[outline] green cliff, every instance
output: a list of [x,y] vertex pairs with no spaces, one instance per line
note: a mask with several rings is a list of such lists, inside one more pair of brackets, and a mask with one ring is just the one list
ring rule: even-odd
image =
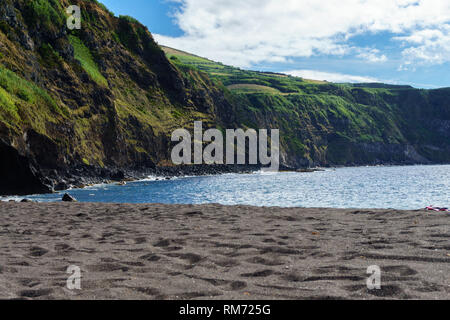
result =
[[163,47],[168,58],[181,68],[188,68],[205,72],[217,83],[229,91],[236,103],[236,122],[247,127],[279,128],[285,163],[296,166],[321,165],[345,165],[374,164],[450,162],[450,88],[435,90],[421,90],[406,86],[398,86],[382,84],[338,84],[311,80],[279,74],[243,70],[212,61],[175,49]]
[[[122,170],[141,170],[170,165],[171,133],[176,127],[192,128],[194,120],[203,120],[205,127],[234,128],[280,128],[283,163],[291,166],[402,163],[450,162],[450,89],[430,90],[374,85],[357,85],[323,83],[281,75],[240,70],[172,49],[159,47],[145,27],[130,17],[116,17],[95,0],[1,0],[0,12],[0,194],[47,192],[63,181],[69,182],[72,175],[90,175],[104,177],[123,176]],[[66,26],[66,9],[69,5],[80,5],[82,12],[82,29],[70,31]]]

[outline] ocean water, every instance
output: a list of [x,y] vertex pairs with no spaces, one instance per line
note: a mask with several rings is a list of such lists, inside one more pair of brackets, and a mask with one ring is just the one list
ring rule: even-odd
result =
[[[429,205],[450,206],[450,164],[441,166],[405,166],[341,168],[309,173],[294,173],[290,172],[270,173],[257,172],[253,174],[228,174],[216,176],[186,177],[169,180],[157,180],[151,177],[147,180],[129,183],[125,186],[109,185],[99,185],[87,188],[67,191],[81,202],[153,203],[184,204],[218,203],[227,205],[244,204],[260,206],[304,207],[357,208],[421,209]],[[39,201],[59,201],[65,192],[55,194],[26,196],[27,198]],[[1,200],[12,199],[8,197]]]

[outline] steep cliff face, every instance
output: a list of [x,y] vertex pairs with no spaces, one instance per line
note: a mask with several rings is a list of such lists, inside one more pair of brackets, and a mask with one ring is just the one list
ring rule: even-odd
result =
[[[177,60],[176,56],[168,59],[146,28],[130,17],[116,17],[95,0],[1,0],[0,8],[0,194],[46,192],[77,183],[72,176],[91,176],[103,179],[122,179],[126,170],[142,171],[169,164],[171,148],[170,136],[173,130],[181,127],[191,129],[195,120],[202,120],[205,127],[232,128],[280,128],[282,159],[284,164],[295,166],[309,165],[450,162],[449,124],[450,91],[445,89],[430,91],[401,87],[336,85],[311,83],[298,78],[247,72],[253,79],[244,78],[240,73],[217,78],[219,73]],[[65,9],[71,5],[79,5],[82,15],[81,30],[67,29]],[[246,85],[255,88],[269,88],[268,92],[239,92]]]
[[236,124],[252,128],[279,128],[283,161],[293,166],[324,165],[400,164],[450,162],[449,122],[450,118],[450,89],[428,90],[420,90],[407,86],[400,86],[381,84],[337,84],[311,80],[279,74],[242,70],[171,48],[163,47],[169,59],[179,66],[186,66],[206,72],[213,80],[223,84],[230,91],[236,102]]
[[[200,119],[210,124],[221,122],[217,115],[232,113],[232,107],[222,92],[206,75],[190,71],[184,73],[169,62],[146,28],[136,21],[128,17],[115,17],[95,1],[38,0],[34,1],[16,0],[1,0],[0,9],[0,135],[2,154],[8,154],[2,165],[2,193],[6,193],[12,180],[22,181],[24,193],[32,191],[40,192],[46,188],[38,184],[34,187],[24,187],[30,182],[40,178],[35,174],[55,169],[63,172],[68,168],[78,167],[107,168],[151,168],[169,159],[170,149],[170,134],[175,128],[192,126],[194,119]],[[65,8],[74,4],[81,7],[82,17],[82,29],[72,31],[67,28]],[[49,190],[57,182],[56,178],[45,181]],[[27,170],[18,170],[17,158]],[[3,180],[3,173],[10,173],[11,179]],[[21,188],[10,188],[11,192],[16,193]]]
[[279,128],[283,147],[283,153],[285,162],[295,166],[314,165],[342,165],[444,163],[450,162],[450,89],[428,90],[420,90],[409,88],[376,89],[362,88],[355,88],[349,85],[340,85],[329,84],[323,93],[305,94],[292,94],[285,96],[262,93],[240,94],[244,108],[240,108],[239,121],[251,127],[272,127]]

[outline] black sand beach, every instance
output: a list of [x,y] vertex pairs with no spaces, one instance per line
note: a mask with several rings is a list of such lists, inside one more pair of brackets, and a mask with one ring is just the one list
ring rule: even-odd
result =
[[[7,299],[450,299],[450,214],[420,211],[257,208],[244,206],[200,205],[146,205],[71,203],[0,203],[0,299]],[[377,265],[381,268],[381,290],[368,290],[366,284],[368,266]],[[81,290],[66,289],[67,269],[71,264],[81,268]]]

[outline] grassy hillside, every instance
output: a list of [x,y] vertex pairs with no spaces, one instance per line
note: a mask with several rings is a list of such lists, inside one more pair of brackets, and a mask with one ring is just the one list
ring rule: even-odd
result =
[[309,84],[316,84],[321,82],[273,73],[267,73],[245,70],[225,65],[178,50],[169,47],[161,46],[170,60],[176,64],[193,68],[207,73],[213,79],[222,83],[232,91],[241,91],[247,88],[251,91],[255,88],[255,85],[259,86],[259,92],[266,86],[269,92],[273,92],[273,88],[278,93],[295,93],[302,92],[302,87],[308,87]]
[[[0,173],[4,186],[0,185],[0,194],[3,187],[12,189],[11,182],[17,180],[15,174],[24,167],[31,167],[30,175],[41,172],[50,186],[61,180],[58,173],[54,178],[48,176],[48,172],[62,172],[70,176],[73,167],[83,167],[95,172],[104,170],[152,168],[157,165],[169,163],[171,146],[170,135],[175,128],[192,127],[195,120],[201,120],[213,127],[221,123],[220,114],[227,114],[233,108],[220,87],[215,85],[205,74],[176,67],[167,60],[164,53],[154,41],[149,31],[136,20],[126,16],[116,17],[96,1],[78,0],[4,0],[0,4],[0,154],[3,159]],[[82,14],[82,29],[70,31],[65,26],[67,15],[64,9],[70,5],[80,5]]]
[[[298,165],[310,165],[316,163],[349,164],[399,162],[425,162],[429,160],[449,161],[449,98],[450,90],[418,90],[408,86],[398,86],[382,84],[337,84],[300,78],[281,74],[242,70],[167,47],[162,47],[170,61],[177,65],[205,72],[219,85],[223,85],[236,97],[238,122],[252,128],[261,127],[280,128],[285,160]],[[441,129],[433,128],[433,122],[440,125]],[[430,112],[437,109],[437,113]]]

